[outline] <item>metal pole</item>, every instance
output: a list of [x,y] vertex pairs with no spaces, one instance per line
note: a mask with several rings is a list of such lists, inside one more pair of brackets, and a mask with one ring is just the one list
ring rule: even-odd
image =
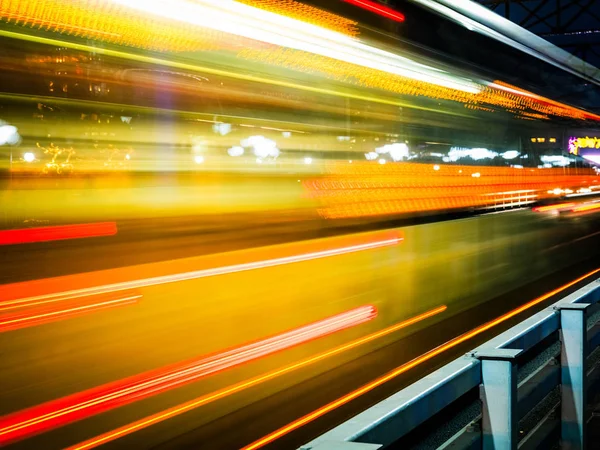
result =
[[482,380],[481,392],[482,408],[482,426],[483,450],[517,450],[518,439],[517,388],[517,370],[516,357],[523,351],[512,349],[491,349],[477,351],[474,356],[481,360]]
[[587,316],[586,312],[590,304],[570,303],[572,304],[561,304],[556,307],[560,312],[561,318],[561,382],[562,386],[561,399],[561,436],[562,442],[561,449],[568,450],[586,450],[586,434],[587,376]]

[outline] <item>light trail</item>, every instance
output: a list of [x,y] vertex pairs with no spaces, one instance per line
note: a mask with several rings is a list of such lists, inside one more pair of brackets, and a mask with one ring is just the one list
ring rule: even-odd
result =
[[166,410],[134,422],[71,447],[67,450],[81,450],[94,448],[184,413],[191,410],[265,382],[355,348],[427,319],[446,311],[447,307],[443,305],[381,330],[319,354],[270,372],[233,385]]
[[0,245],[11,245],[29,243],[34,243],[95,237],[112,236],[117,234],[118,230],[115,222],[104,222],[100,223],[94,223],[65,225],[42,227],[19,229],[5,230],[0,230]]
[[572,212],[583,212],[592,211],[600,209],[600,202],[597,202],[599,203],[590,204],[577,207],[572,209]]
[[4,302],[0,305],[0,309],[14,306],[18,306],[29,303],[49,303],[77,298],[81,297],[111,293],[126,290],[203,278],[254,270],[308,261],[397,245],[404,239],[400,232],[395,231],[391,232],[378,233],[375,240],[371,239],[361,243],[295,255],[252,262],[225,266],[194,271],[135,280],[79,289],[12,300]]
[[309,423],[363,395],[421,364],[455,347],[508,320],[538,304],[599,272],[600,268],[586,274],[579,278],[547,293],[495,319],[449,341],[400,366],[392,371],[352,392],[302,417],[258,440],[246,446],[241,450],[256,450]]
[[343,0],[344,2],[352,4],[358,7],[384,17],[388,18],[397,22],[404,22],[405,18],[403,14],[393,9],[369,0]]
[[[152,19],[159,22],[167,32],[179,34],[183,23],[193,34],[212,32],[225,33],[228,38],[240,37],[250,46],[258,42],[302,51],[336,60],[427,83],[473,94],[481,93],[481,85],[475,81],[423,64],[406,57],[368,45],[348,35],[299,20],[231,0],[169,0],[110,0],[94,7],[94,18],[90,18],[90,11],[75,8],[72,13],[63,14],[69,19],[66,29],[57,23],[54,27],[57,31],[68,32],[70,23],[76,26],[108,27],[108,31],[118,31],[130,37],[124,41],[129,42],[131,38],[130,34],[138,35],[131,43],[144,46],[139,40],[139,35],[145,33],[143,28],[134,33],[129,31],[134,25],[110,26],[110,18],[118,23],[125,16],[135,16],[141,20]],[[22,0],[15,9],[4,12],[6,19],[11,20],[11,16],[31,16],[27,19],[34,24],[39,20],[54,20],[56,11],[61,9],[61,1],[41,1]],[[155,40],[164,40],[159,34]],[[121,39],[115,38],[116,43],[120,43]]]
[[0,29],[0,36],[31,42],[35,42],[46,45],[62,47],[138,62],[160,65],[167,67],[190,71],[195,73],[208,74],[227,77],[244,81],[261,83],[269,85],[283,87],[308,92],[388,105],[410,108],[418,110],[436,112],[442,114],[468,118],[468,115],[452,111],[445,108],[433,108],[395,99],[355,93],[344,90],[329,89],[286,81],[273,79],[247,73],[243,71],[231,71],[166,59],[106,48],[71,42],[64,40],[36,36]]
[[264,339],[199,359],[141,374],[27,409],[10,415],[0,419],[0,444],[5,444],[41,432],[55,428],[137,401],[168,391],[203,378],[301,344],[362,324],[375,318],[378,312],[374,306],[369,305],[356,308],[304,326]]
[[134,304],[138,302],[143,295],[139,294],[121,298],[88,304],[70,307],[57,310],[38,310],[24,314],[9,316],[0,316],[0,333],[17,329],[29,327],[71,318],[81,315],[93,313],[101,310]]
[[561,203],[563,204],[559,204],[543,206],[533,208],[534,213],[535,212],[544,212],[555,211],[559,211],[563,209],[567,209],[572,207],[575,206],[575,203]]

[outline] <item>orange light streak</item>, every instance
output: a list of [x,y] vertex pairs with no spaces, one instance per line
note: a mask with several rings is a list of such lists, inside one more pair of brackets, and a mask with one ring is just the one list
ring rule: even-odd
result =
[[374,306],[365,305],[277,335],[212,355],[147,372],[112,383],[20,411],[0,419],[0,444],[16,441],[40,432],[47,431],[106,411],[168,391],[203,378],[261,358],[364,323],[375,318],[378,312]]
[[309,197],[318,201],[318,214],[328,219],[367,217],[420,212],[454,210],[476,207],[496,207],[499,203],[510,202],[509,198],[500,193],[527,191],[532,193],[518,198],[544,199],[553,197],[548,192],[558,185],[573,186],[590,183],[596,176],[592,169],[574,170],[568,175],[561,169],[535,169],[525,170],[508,167],[477,167],[478,177],[473,177],[473,167],[464,165],[440,166],[407,162],[400,164],[376,164],[366,161],[356,161],[352,164],[336,162],[325,165],[325,175],[304,180],[302,184]]
[[142,295],[134,295],[117,299],[52,311],[37,311],[32,313],[6,317],[0,316],[0,333],[17,329],[39,325],[60,320],[63,320],[84,314],[92,313],[100,310],[133,304],[138,302]]
[[94,448],[125,436],[209,403],[239,392],[262,383],[344,352],[352,349],[422,321],[446,311],[447,306],[443,305],[381,330],[319,354],[265,374],[255,377],[203,396],[124,426],[71,447],[67,450],[81,450]]
[[142,288],[152,286],[215,276],[260,269],[336,256],[374,249],[397,245],[404,240],[402,233],[398,231],[376,233],[374,240],[372,237],[366,240],[350,236],[346,242],[354,244],[341,247],[331,248],[305,253],[239,264],[229,265],[169,275],[160,276],[73,290],[35,296],[2,302],[0,310],[32,303],[49,303],[87,296],[111,293],[125,290]]
[[533,211],[538,212],[542,212],[555,211],[570,208],[576,205],[574,204],[576,203],[564,203],[560,204],[552,205],[537,207],[533,208]]
[[376,388],[419,365],[446,351],[451,349],[461,344],[532,307],[599,272],[599,268],[573,281],[543,295],[489,322],[451,340],[402,365],[381,377],[342,397],[283,427],[243,448],[242,450],[254,450],[262,447],[299,428]]
[[341,16],[333,14],[324,10],[292,0],[236,0],[240,3],[243,3],[253,7],[261,9],[318,26],[350,36],[358,36],[357,23]]
[[0,20],[10,23],[83,38],[103,40],[110,43],[158,51],[192,51],[234,48],[239,41],[236,37],[188,25],[178,24],[145,14],[140,14],[131,9],[113,2],[98,2],[87,0],[75,2],[67,2],[59,0],[21,0],[17,2],[0,2]]

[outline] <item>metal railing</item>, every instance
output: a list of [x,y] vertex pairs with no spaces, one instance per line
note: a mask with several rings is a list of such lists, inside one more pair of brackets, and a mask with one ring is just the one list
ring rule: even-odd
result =
[[596,384],[600,379],[600,278],[459,358],[301,447],[302,450],[361,450],[384,448],[413,449],[540,449],[547,450],[555,448],[585,449],[588,430],[587,424],[593,415],[588,397],[598,391]]

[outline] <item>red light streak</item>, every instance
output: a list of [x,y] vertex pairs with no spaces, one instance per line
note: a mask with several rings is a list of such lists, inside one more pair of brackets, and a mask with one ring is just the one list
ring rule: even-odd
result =
[[[300,254],[252,262],[231,265],[161,276],[72,290],[17,299],[3,302],[0,308],[6,308],[32,302],[49,303],[87,296],[104,294],[127,290],[196,279],[247,271],[260,269],[330,257],[396,245],[404,240],[401,232],[395,231],[376,234],[378,239],[346,246]],[[356,241],[355,237],[352,242]]]
[[571,208],[576,204],[574,203],[563,203],[561,204],[557,204],[553,205],[543,206],[533,208],[534,213],[535,212],[543,212],[554,211]]
[[117,226],[115,222],[104,222],[100,223],[96,223],[54,226],[20,229],[0,231],[0,245],[11,245],[29,243],[34,243],[94,237],[111,236],[117,234]]
[[[43,310],[37,309],[29,313],[10,316],[0,316],[0,332],[11,331],[17,329],[40,325],[46,323],[62,320],[85,314],[96,312],[100,310],[124,306],[135,303],[143,296],[141,295],[134,295],[126,297],[88,304],[80,305],[54,310]],[[0,311],[2,310],[0,303]]]
[[447,342],[402,365],[381,377],[344,396],[298,419],[241,449],[243,450],[254,450],[260,448],[305,425],[372,390],[438,355],[459,345],[534,306],[558,293],[599,272],[599,268],[571,282],[545,294],[501,316]]
[[399,22],[404,22],[405,16],[401,13],[383,5],[374,2],[369,0],[343,0],[343,1],[354,5],[360,8],[367,10],[376,14],[393,20]]
[[357,347],[432,317],[445,311],[447,307],[443,305],[376,332],[316,355],[265,374],[244,381],[206,395],[134,422],[71,447],[67,450],[81,450],[94,448],[181,414],[209,403],[239,392],[251,387],[273,379],[285,374]]
[[377,311],[374,306],[367,305],[285,332],[281,334],[199,359],[145,373],[40,405],[13,414],[0,419],[0,444],[5,444],[24,437],[68,424],[114,408],[158,394],[198,380],[202,378],[313,340],[364,323],[376,317]]

